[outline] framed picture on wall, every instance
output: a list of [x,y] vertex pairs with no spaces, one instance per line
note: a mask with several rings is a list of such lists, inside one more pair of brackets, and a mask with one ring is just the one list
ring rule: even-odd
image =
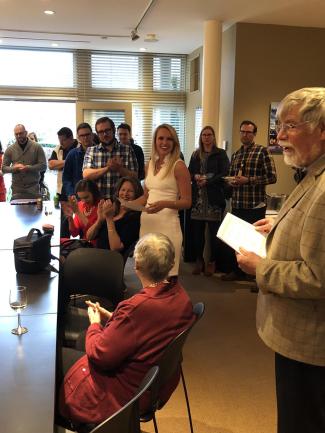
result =
[[278,144],[276,128],[276,113],[279,102],[271,102],[270,106],[269,119],[268,141],[268,148],[271,154],[282,154],[282,149]]

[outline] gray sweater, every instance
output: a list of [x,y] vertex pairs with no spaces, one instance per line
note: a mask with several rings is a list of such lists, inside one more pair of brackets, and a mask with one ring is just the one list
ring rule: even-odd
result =
[[[3,174],[10,173],[12,174],[12,199],[29,198],[35,198],[40,196],[40,188],[39,186],[40,172],[45,171],[47,167],[45,154],[41,145],[30,140],[29,139],[26,146],[23,150],[17,142],[9,146],[6,150],[3,157],[3,163],[2,168]],[[17,163],[21,163],[29,167],[24,171],[16,171],[13,165]]]

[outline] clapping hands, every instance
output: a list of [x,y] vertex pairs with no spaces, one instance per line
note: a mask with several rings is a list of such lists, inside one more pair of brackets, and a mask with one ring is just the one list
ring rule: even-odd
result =
[[98,205],[97,214],[99,219],[104,220],[107,218],[110,219],[115,215],[115,204],[109,199],[105,200],[101,199]]
[[104,308],[100,306],[99,302],[94,303],[87,299],[86,303],[88,306],[88,315],[90,323],[91,324],[96,323],[100,324],[102,319],[103,320],[107,320],[111,318],[113,313],[110,312]]

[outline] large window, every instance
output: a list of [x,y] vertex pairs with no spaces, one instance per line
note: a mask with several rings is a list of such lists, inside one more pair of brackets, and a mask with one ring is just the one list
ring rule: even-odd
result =
[[74,87],[73,75],[74,71],[73,62],[73,53],[68,52],[35,51],[29,50],[3,49],[0,52],[0,86],[17,86],[40,87]]
[[203,108],[199,107],[195,109],[195,147],[198,147],[199,143],[199,137],[202,127],[202,109]]
[[[35,132],[39,142],[42,144],[47,160],[51,156],[53,149],[58,143],[57,131],[64,126],[68,126],[75,134],[76,116],[75,103],[50,102],[10,101],[0,100],[0,116],[1,120],[0,139],[4,150],[15,141],[14,132],[13,132],[15,125],[19,123],[23,124],[28,132]],[[52,195],[56,192],[56,172],[47,170],[45,177],[45,181],[49,188]],[[11,184],[11,175],[6,174],[4,178],[8,191]]]
[[[53,51],[41,49],[0,49],[0,61],[7,66],[0,68],[0,98],[23,100],[71,101],[80,104],[91,104],[91,112],[85,112],[83,117],[78,116],[78,122],[86,120],[93,126],[98,117],[109,115],[117,124],[126,119],[131,124],[131,108],[124,118],[123,105],[131,106],[133,136],[148,158],[150,153],[153,130],[158,124],[164,122],[170,123],[177,129],[182,147],[184,146],[185,105],[186,99],[185,85],[186,55],[178,55],[80,50]],[[105,104],[116,107],[116,109],[106,111]],[[17,118],[16,124],[21,121]]]
[[124,110],[94,110],[90,109],[88,110],[84,110],[84,121],[88,123],[92,126],[94,133],[95,131],[95,124],[97,120],[98,119],[102,117],[106,116],[112,119],[113,120],[116,127],[117,128],[120,123],[125,122],[125,114]]
[[184,90],[185,83],[184,70],[184,64],[181,58],[161,57],[154,57],[153,64],[153,86],[154,90],[167,91],[177,91]]
[[104,88],[127,89],[139,89],[139,61],[138,57],[129,55],[91,54],[91,68],[92,86],[95,88]]
[[184,108],[181,106],[163,105],[156,106],[153,111],[153,130],[162,123],[168,123],[174,127],[178,135],[182,152],[184,149],[184,131],[185,127]]

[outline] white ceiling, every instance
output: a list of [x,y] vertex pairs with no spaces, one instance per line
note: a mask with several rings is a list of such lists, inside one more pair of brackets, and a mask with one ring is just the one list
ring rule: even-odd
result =
[[[51,43],[57,42],[60,48],[69,48],[132,51],[137,51],[143,46],[149,52],[172,53],[189,53],[203,45],[203,21],[214,19],[223,22],[225,28],[234,23],[239,22],[271,24],[310,27],[325,27],[325,0],[161,0],[155,0],[138,28],[139,40],[131,41],[130,33],[139,22],[151,0],[19,0],[0,0],[0,38],[2,46],[30,46],[51,47]],[[155,33],[159,42],[143,42],[148,33]],[[54,10],[55,14],[49,17],[42,12],[47,9]],[[120,37],[109,37],[114,34]]]

